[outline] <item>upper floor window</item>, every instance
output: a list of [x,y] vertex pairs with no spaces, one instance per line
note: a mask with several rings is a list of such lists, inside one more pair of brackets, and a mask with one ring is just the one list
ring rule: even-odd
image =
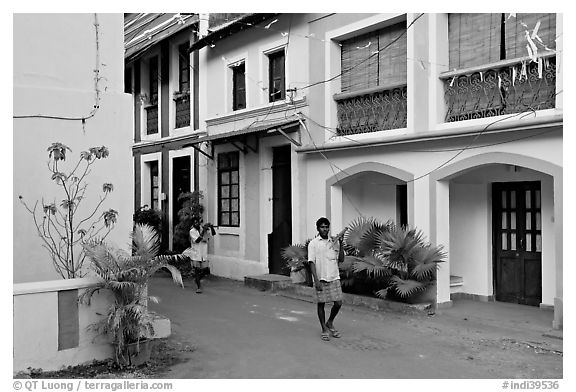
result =
[[285,99],[285,54],[283,50],[268,54],[269,62],[269,102],[273,102]]
[[233,67],[232,66],[233,88],[233,110],[238,110],[246,108],[246,94],[245,71],[245,65],[246,64],[242,63]]
[[239,154],[238,151],[218,154],[218,222],[219,226],[239,227],[239,219],[240,215],[239,206]]
[[150,181],[151,187],[150,192],[151,208],[154,210],[160,210],[159,197],[159,176],[158,161],[152,161],[149,163],[150,175]]
[[158,103],[158,57],[154,55],[149,61],[149,86],[150,100],[150,104],[155,105]]
[[555,49],[555,43],[556,19],[555,14],[546,13],[521,13],[513,14],[491,13],[471,13],[467,14],[449,14],[448,21],[449,49],[449,70],[462,69],[496,62],[501,60],[518,58],[530,55],[527,47],[534,50],[527,37],[526,31],[539,52],[549,49]]
[[178,49],[179,59],[179,92],[183,93],[190,91],[190,58],[188,50],[189,45],[187,43],[179,45]]
[[402,22],[385,28],[348,39],[341,42],[341,92],[350,92],[383,86],[406,84],[407,76],[407,40],[405,32],[407,23]]

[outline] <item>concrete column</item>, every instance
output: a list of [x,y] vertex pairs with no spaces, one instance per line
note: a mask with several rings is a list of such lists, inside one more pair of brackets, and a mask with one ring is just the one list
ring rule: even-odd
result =
[[[417,19],[407,32],[407,127],[409,131],[416,132],[424,132],[428,131],[428,111],[424,109],[428,107],[428,83],[430,70],[429,63],[428,36],[429,14],[424,14]],[[407,14],[407,25],[409,25],[421,14]]]
[[554,313],[553,328],[558,329],[563,329],[563,183],[562,174],[561,174],[554,177],[554,221],[556,268],[556,294],[554,300]]
[[343,229],[343,225],[342,218],[343,214],[342,199],[343,195],[341,186],[336,184],[330,187],[330,195],[331,201],[330,205],[329,218],[331,222],[331,232],[333,236]]
[[435,129],[438,124],[443,124],[446,111],[446,106],[444,98],[444,91],[443,82],[438,78],[438,74],[450,70],[448,65],[449,59],[448,28],[448,14],[442,13],[433,13],[428,15],[429,19],[428,27],[429,27],[428,37],[430,43],[429,50],[429,63],[427,66],[429,70],[428,87],[428,119],[429,123],[428,126],[430,130]]

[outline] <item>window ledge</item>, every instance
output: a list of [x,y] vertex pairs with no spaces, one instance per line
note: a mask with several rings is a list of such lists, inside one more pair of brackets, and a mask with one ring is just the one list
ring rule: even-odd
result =
[[[468,74],[472,74],[478,72],[483,72],[491,69],[498,68],[506,67],[511,65],[518,64],[524,61],[531,61],[531,58],[529,56],[525,56],[525,57],[503,60],[497,62],[485,64],[473,67],[444,72],[441,73],[439,77],[443,80],[451,78],[455,76],[463,75]],[[540,58],[548,58],[557,56],[554,50],[553,52],[547,52],[536,57]]]
[[379,86],[371,88],[354,91],[334,94],[333,98],[337,101],[339,100],[343,100],[359,96],[367,95],[390,90],[397,88],[403,88],[407,86],[406,82],[401,84],[392,84],[383,86]]

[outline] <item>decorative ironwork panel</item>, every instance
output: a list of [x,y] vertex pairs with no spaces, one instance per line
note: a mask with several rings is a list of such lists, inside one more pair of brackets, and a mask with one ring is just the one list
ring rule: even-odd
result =
[[158,133],[158,106],[151,106],[146,108],[147,126],[147,134],[151,134]]
[[554,56],[540,59],[541,63],[529,61],[503,65],[499,67],[494,67],[468,74],[464,73],[444,80],[445,92],[445,100],[447,107],[445,121],[450,122],[489,117],[513,113],[520,113],[533,110],[541,110],[555,107],[556,85],[556,60]]
[[190,125],[190,102],[189,95],[185,95],[177,98],[175,98],[176,106],[176,121],[175,128],[179,128],[186,127]]
[[403,86],[396,88],[337,100],[338,135],[346,135],[373,132],[392,129],[405,128],[407,125],[407,87]]

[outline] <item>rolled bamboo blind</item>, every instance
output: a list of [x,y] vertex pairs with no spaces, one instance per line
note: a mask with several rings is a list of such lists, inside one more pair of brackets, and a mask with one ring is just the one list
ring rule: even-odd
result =
[[[469,14],[449,14],[449,69],[461,69],[495,62],[501,60],[523,57],[529,54],[526,48],[528,41],[526,37],[526,30],[531,35],[539,20],[540,24],[537,34],[542,40],[542,44],[533,39],[539,51],[545,51],[543,44],[550,49],[555,49],[556,19],[555,14],[537,13],[518,13],[514,16],[498,13],[491,14],[485,13]],[[501,56],[501,47],[504,47],[505,55]],[[502,42],[502,31],[504,27],[504,42]]]
[[449,70],[466,68],[498,61],[500,60],[500,54],[501,14],[479,13],[467,13],[462,14],[449,14],[448,22],[449,48]]
[[526,36],[526,30],[531,35],[539,21],[541,23],[537,31],[538,37],[542,40],[542,44],[535,38],[533,40],[538,49],[539,53],[546,51],[543,45],[552,50],[556,48],[556,15],[552,13],[517,13],[515,17],[510,17],[506,16],[505,23],[506,54],[506,58],[510,59],[522,57],[529,55],[526,46],[528,43]]
[[[407,43],[406,34],[402,34],[407,25],[403,22],[395,25],[346,40],[342,42],[341,59],[341,92],[350,92],[397,83],[406,83],[407,68],[406,63]],[[396,38],[396,42],[392,43]]]

